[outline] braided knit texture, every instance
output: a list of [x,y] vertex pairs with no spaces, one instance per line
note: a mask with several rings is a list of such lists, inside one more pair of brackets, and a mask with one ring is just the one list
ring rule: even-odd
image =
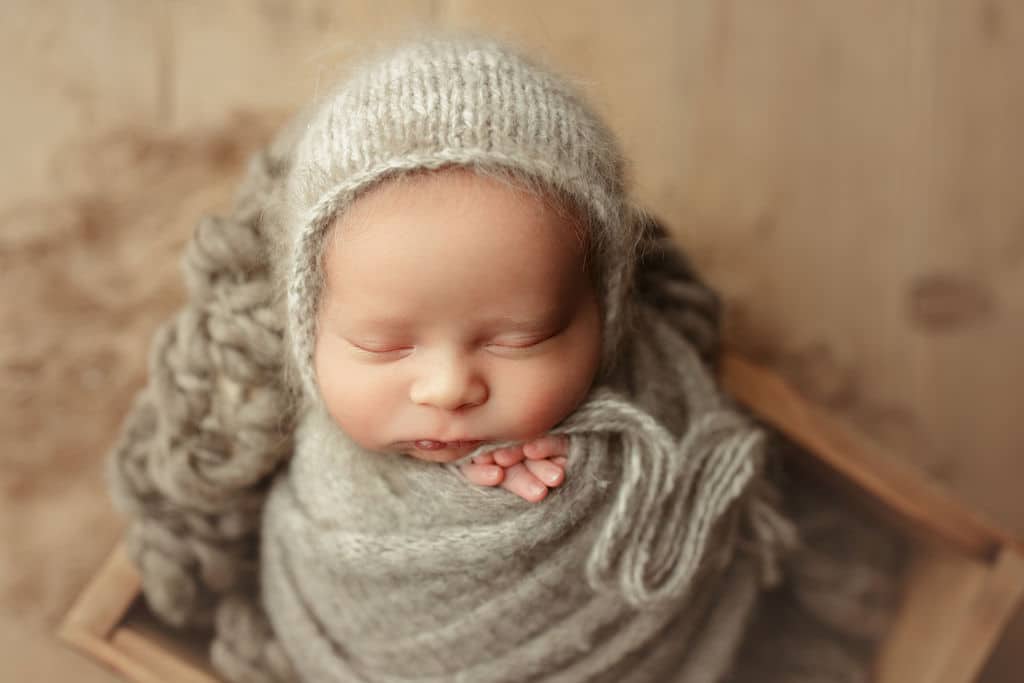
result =
[[[843,616],[857,615],[862,593],[830,591],[863,568],[825,553],[793,553],[798,535],[766,473],[765,433],[719,393],[711,366],[718,350],[719,303],[663,232],[626,202],[622,157],[610,132],[565,82],[516,53],[486,40],[423,40],[368,63],[294,120],[251,165],[230,217],[202,221],[184,259],[190,302],[154,340],[149,377],[109,462],[114,499],[130,517],[129,547],[140,569],[147,601],[170,624],[212,628],[212,661],[229,681],[473,681],[674,681],[696,683],[760,681],[765,668],[744,669],[745,638],[763,590],[799,578],[786,607],[825,623],[810,636],[759,632],[758,638],[787,652],[839,652],[816,682],[864,680],[864,663],[847,653],[844,637],[876,638],[886,619],[876,614],[869,632],[847,633]],[[570,438],[566,483],[540,504],[529,504],[501,490],[473,488],[451,467],[366,452],[341,432],[322,407],[311,362],[321,286],[321,254],[333,219],[370,187],[404,173],[451,165],[510,176],[572,200],[585,214],[603,314],[602,371],[588,400],[553,430]],[[885,576],[875,576],[874,593],[887,595]],[[802,512],[805,519],[820,518],[822,503]],[[808,560],[795,572],[792,557]],[[470,457],[504,444],[487,444]]]
[[255,574],[255,537],[269,476],[292,450],[294,401],[282,380],[284,310],[275,294],[268,261],[267,209],[275,195],[282,195],[286,162],[282,150],[293,147],[286,130],[278,144],[253,157],[230,217],[206,217],[200,222],[183,258],[183,269],[189,293],[188,305],[159,329],[152,343],[149,361],[149,383],[139,395],[108,462],[113,499],[131,516],[128,544],[144,576],[159,574],[171,580],[143,583],[149,602],[161,617],[175,625],[212,623],[210,594],[224,592]]

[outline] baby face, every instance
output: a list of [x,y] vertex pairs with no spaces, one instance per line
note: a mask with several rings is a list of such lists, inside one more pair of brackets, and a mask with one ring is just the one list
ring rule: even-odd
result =
[[435,462],[448,462],[463,456],[484,441],[527,440],[549,430],[574,410],[585,396],[598,369],[601,345],[600,309],[584,265],[584,247],[570,218],[530,193],[466,170],[449,169],[383,183],[360,198],[338,219],[324,249],[325,282],[318,318],[314,364],[317,381],[328,411],[342,429],[361,446],[374,451],[400,453]]

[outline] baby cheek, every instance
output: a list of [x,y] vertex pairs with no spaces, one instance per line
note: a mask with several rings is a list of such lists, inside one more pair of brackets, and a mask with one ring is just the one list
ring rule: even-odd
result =
[[337,356],[326,354],[316,359],[315,368],[317,382],[324,405],[328,413],[342,430],[358,443],[366,448],[376,448],[380,431],[377,422],[384,406],[380,406],[379,384],[371,381],[357,368],[336,360]]
[[593,320],[585,321],[592,324],[580,324],[565,337],[551,355],[544,358],[519,376],[523,383],[525,397],[522,403],[522,423],[531,435],[547,431],[562,421],[576,409],[585,398],[596,376],[600,359],[600,327],[595,315]]
[[534,437],[550,429],[562,419],[561,411],[553,398],[544,392],[534,392],[519,399],[515,406],[517,413],[514,418],[515,430],[514,438],[525,439]]
[[571,414],[581,401],[589,384],[579,377],[568,377],[552,368],[533,373],[528,377],[519,376],[519,390],[514,393],[514,399],[518,436],[523,439],[535,436],[549,430]]

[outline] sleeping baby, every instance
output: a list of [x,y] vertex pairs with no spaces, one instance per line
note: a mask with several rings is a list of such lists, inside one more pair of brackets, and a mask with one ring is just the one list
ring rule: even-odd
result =
[[[646,224],[625,200],[621,158],[611,133],[564,83],[522,58],[487,42],[428,41],[398,50],[357,73],[313,109],[296,144],[277,258],[286,264],[288,342],[305,401],[291,461],[269,495],[262,528],[261,597],[273,631],[303,680],[509,681],[514,680],[705,681],[724,673],[760,587],[759,545],[737,552],[749,516],[761,465],[761,434],[724,404],[693,346],[670,313],[658,315],[634,302],[633,279]],[[465,478],[437,464],[459,463]],[[508,489],[483,491],[471,483]]]
[[[213,662],[227,679],[241,681],[713,683],[728,680],[761,594],[779,579],[779,560],[795,542],[764,469],[764,434],[717,389],[710,366],[717,342],[717,302],[654,223],[628,202],[623,159],[612,133],[565,81],[511,49],[481,38],[433,38],[402,46],[364,63],[322,96],[255,161],[245,193],[247,223],[236,234],[221,225],[200,230],[190,283],[194,298],[215,312],[233,286],[232,313],[253,323],[231,339],[235,365],[220,378],[166,370],[159,383],[206,387],[201,437],[178,438],[179,457],[142,455],[143,436],[165,431],[159,407],[128,427],[111,469],[117,498],[140,520],[132,529],[147,596],[158,613],[175,622],[211,625]],[[167,352],[188,335],[165,332],[154,366],[224,355]],[[210,424],[242,423],[248,439],[214,440]],[[226,261],[247,259],[232,275],[211,265],[214,253]]]

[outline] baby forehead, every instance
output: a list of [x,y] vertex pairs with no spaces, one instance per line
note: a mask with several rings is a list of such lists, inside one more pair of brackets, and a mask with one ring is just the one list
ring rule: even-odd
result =
[[442,203],[448,211],[483,208],[513,214],[518,217],[543,215],[547,219],[572,224],[574,228],[581,228],[587,222],[584,209],[566,193],[528,176],[499,168],[471,168],[453,165],[433,170],[417,170],[384,178],[358,194],[344,211],[337,217],[338,222],[351,225],[367,221],[383,209],[397,211],[409,208],[419,209],[425,203]]
[[334,220],[331,227],[332,241],[344,243],[346,252],[376,251],[378,257],[398,255],[413,248],[443,247],[448,253],[465,252],[464,257],[513,259],[518,256],[531,257],[549,256],[553,252],[579,256],[588,243],[586,221],[579,210],[558,194],[520,180],[461,168],[449,168],[438,171],[412,173],[380,182],[353,200]]
[[463,172],[383,185],[363,197],[337,219],[333,234],[325,246],[324,266],[326,303],[352,313],[354,309],[374,312],[373,318],[386,327],[389,320],[396,326],[444,302],[469,310],[506,317],[505,323],[528,325],[554,317],[578,296],[586,283],[585,256],[570,222],[521,189]]

